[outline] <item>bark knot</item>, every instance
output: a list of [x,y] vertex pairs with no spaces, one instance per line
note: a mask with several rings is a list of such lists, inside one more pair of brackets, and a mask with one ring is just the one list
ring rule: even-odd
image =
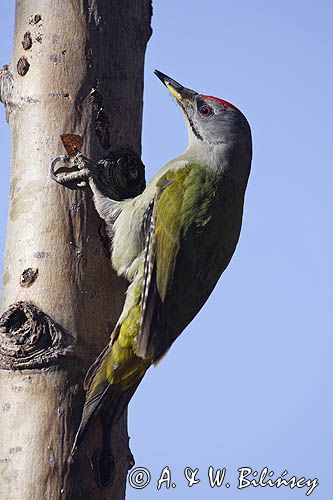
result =
[[61,358],[68,356],[71,352],[72,337],[59,325],[53,321],[50,317],[33,304],[25,302],[17,302],[9,307],[0,318],[0,368],[10,370],[44,368],[48,366],[59,364]]

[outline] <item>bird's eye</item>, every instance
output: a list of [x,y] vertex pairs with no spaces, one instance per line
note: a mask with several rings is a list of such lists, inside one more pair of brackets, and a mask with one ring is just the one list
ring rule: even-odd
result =
[[210,106],[206,105],[203,105],[199,107],[199,111],[202,116],[207,117],[211,116],[214,112],[212,108]]

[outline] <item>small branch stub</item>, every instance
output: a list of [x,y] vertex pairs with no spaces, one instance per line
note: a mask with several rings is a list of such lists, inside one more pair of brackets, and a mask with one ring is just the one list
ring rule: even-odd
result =
[[30,32],[26,32],[24,35],[22,42],[22,46],[24,50],[29,50],[32,46],[32,39],[31,34]]
[[0,318],[0,368],[10,370],[43,368],[52,365],[58,364],[61,358],[68,356],[71,352],[72,337],[59,325],[54,322],[51,318],[31,303],[19,302],[10,306],[3,314]]
[[38,24],[42,19],[42,18],[40,14],[36,14],[36,15],[31,16],[29,20],[29,24],[34,25]]
[[26,57],[24,56],[23,56],[18,60],[17,67],[17,71],[20,76],[25,76],[29,70],[30,66],[30,65]]
[[20,277],[20,284],[21,286],[26,288],[32,285],[36,279],[38,275],[38,269],[36,268],[26,268],[22,273]]

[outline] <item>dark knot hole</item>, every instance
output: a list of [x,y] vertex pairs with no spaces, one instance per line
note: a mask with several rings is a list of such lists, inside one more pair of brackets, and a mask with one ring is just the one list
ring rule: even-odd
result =
[[27,320],[27,316],[26,315],[22,310],[18,309],[14,311],[10,314],[10,315],[6,321],[4,326],[9,333],[14,333],[22,328],[24,324]]

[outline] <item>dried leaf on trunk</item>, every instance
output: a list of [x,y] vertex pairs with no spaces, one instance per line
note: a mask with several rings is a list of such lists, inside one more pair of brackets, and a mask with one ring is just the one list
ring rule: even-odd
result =
[[68,134],[63,134],[60,136],[63,144],[67,153],[70,157],[74,157],[77,153],[78,150],[81,150],[82,146],[83,146],[84,140],[80,135],[74,134],[70,134],[66,133]]

